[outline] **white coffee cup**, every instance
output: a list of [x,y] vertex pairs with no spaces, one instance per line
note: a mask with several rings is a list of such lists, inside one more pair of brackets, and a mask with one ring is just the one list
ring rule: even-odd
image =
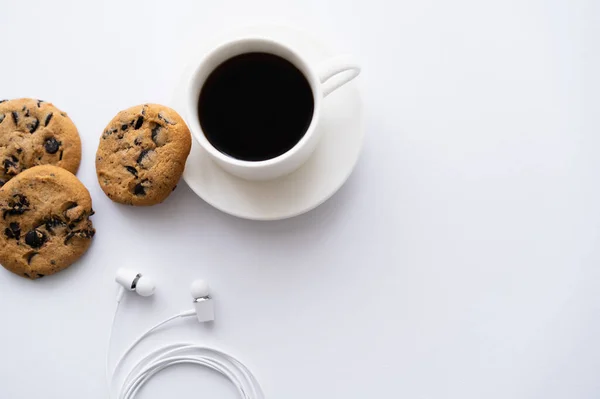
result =
[[[226,171],[236,176],[249,180],[270,180],[291,173],[303,164],[310,156],[316,147],[322,133],[317,127],[324,97],[325,97],[360,74],[360,68],[345,57],[340,57],[332,59],[322,65],[313,66],[290,47],[284,44],[268,39],[255,37],[239,39],[222,44],[206,55],[194,71],[188,84],[187,103],[188,123],[193,136],[216,163]],[[288,60],[302,72],[309,83],[314,97],[314,108],[312,120],[304,135],[298,143],[285,153],[274,158],[258,161],[250,161],[237,159],[221,152],[214,147],[207,138],[202,129],[198,114],[198,107],[199,95],[204,84],[209,75],[223,62],[238,55],[253,52],[261,52],[273,54]]]

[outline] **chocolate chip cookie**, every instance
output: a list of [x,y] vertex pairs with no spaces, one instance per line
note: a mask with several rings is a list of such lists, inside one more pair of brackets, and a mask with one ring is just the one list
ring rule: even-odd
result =
[[18,99],[14,100],[0,100],[0,187],[22,171],[37,165],[50,164],[61,167],[73,173],[77,172],[81,158],[81,143],[76,127],[67,115],[50,103],[33,99]]
[[35,279],[58,272],[68,267],[87,251],[95,232],[90,217],[93,213],[90,194],[81,182],[71,173],[61,168],[49,165],[31,167],[13,178],[0,189],[0,211],[2,215],[0,222],[0,264],[10,271],[31,279]]
[[108,197],[116,202],[130,205],[145,206],[157,204],[165,200],[175,188],[182,174],[191,146],[191,134],[183,119],[173,110],[165,106],[154,104],[146,104],[133,107],[118,113],[107,126],[101,137],[96,158],[96,169],[100,186]]

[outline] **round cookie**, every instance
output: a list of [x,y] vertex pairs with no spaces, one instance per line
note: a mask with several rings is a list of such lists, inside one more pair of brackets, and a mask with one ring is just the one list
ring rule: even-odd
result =
[[84,185],[71,173],[61,168],[49,164],[28,169],[6,183],[0,190],[0,211],[2,215],[0,222],[0,264],[9,270],[21,276],[35,279],[61,271],[69,266],[87,251],[95,232],[89,217],[93,214],[91,197]]
[[77,172],[81,158],[81,141],[75,125],[67,115],[50,103],[33,99],[0,100],[0,187],[22,171],[37,165],[50,164],[61,167],[73,173]]
[[158,204],[165,200],[175,188],[183,172],[191,147],[191,134],[183,119],[173,110],[165,106],[154,104],[146,104],[133,107],[118,113],[107,126],[100,140],[96,158],[96,170],[100,185],[107,196],[116,202],[130,205],[143,206]]

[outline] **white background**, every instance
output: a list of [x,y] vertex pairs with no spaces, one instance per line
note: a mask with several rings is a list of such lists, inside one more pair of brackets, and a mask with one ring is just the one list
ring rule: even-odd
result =
[[[187,320],[154,337],[151,343],[184,338],[221,346],[243,359],[256,373],[268,398],[302,399],[307,398],[567,398],[600,398],[600,138],[599,134],[600,4],[594,0],[502,0],[349,1],[343,0],[135,1],[2,0],[0,10],[0,98],[33,97],[51,101],[71,115],[83,138],[83,160],[78,175],[93,195],[97,235],[87,256],[65,272],[33,282],[5,272],[0,273],[0,398],[106,398],[103,371],[108,329],[114,306],[114,271],[124,264],[141,270],[158,280],[158,292],[151,300],[127,295],[119,319],[112,356],[146,327],[192,305],[187,286],[197,276],[210,280],[217,302],[218,321],[209,329]],[[150,208],[130,208],[111,203],[102,193],[95,177],[94,157],[101,130],[119,110],[145,102],[167,103],[181,68],[186,43],[206,40],[214,31],[259,19],[284,22],[313,31],[341,51],[353,53],[364,68],[359,83],[364,99],[367,133],[363,154],[353,176],[337,195],[314,211],[291,220],[259,223],[233,218],[209,207],[183,183],[163,205]],[[189,397],[235,398],[235,391],[220,377],[187,366],[159,374],[139,395],[146,399]]]

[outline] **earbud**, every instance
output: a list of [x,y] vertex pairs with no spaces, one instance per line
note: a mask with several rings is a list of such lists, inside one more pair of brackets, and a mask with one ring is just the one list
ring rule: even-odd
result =
[[123,290],[133,291],[142,296],[147,297],[153,295],[155,290],[155,283],[148,277],[144,276],[140,273],[128,269],[120,268],[117,272],[115,280],[122,288],[119,293],[118,300],[120,300],[123,294]]
[[194,281],[191,285],[190,290],[192,297],[195,299],[201,298],[210,296],[209,295],[209,287],[208,283],[204,280],[199,279]]
[[207,282],[203,280],[195,280],[191,285],[190,290],[191,294],[194,299],[195,312],[198,320],[201,323],[210,321],[214,321],[214,304],[210,294],[209,286]]
[[141,296],[145,297],[152,296],[154,293],[156,288],[154,283],[150,278],[142,276],[141,275],[135,286],[135,291]]
[[[215,320],[213,300],[210,295],[210,289],[208,283],[203,280],[195,280],[191,285],[190,292],[194,300],[194,309],[183,312],[178,316],[187,317],[196,316],[199,322],[206,322]],[[145,297],[153,295],[155,290],[155,283],[148,277],[144,276],[140,273],[128,269],[118,268],[115,280],[121,287],[117,296],[117,302],[121,301],[125,291],[134,291],[138,294]]]

